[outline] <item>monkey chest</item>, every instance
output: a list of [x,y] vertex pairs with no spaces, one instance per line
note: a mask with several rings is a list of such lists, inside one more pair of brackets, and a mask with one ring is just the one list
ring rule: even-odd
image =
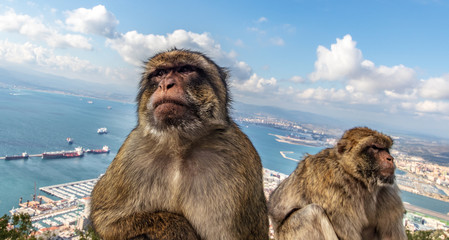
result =
[[145,191],[147,195],[146,200],[149,204],[150,210],[166,210],[176,212],[183,212],[194,206],[198,208],[202,202],[215,201],[219,202],[225,199],[215,199],[215,196],[230,195],[228,194],[219,194],[226,192],[226,187],[230,186],[226,178],[232,170],[232,167],[227,166],[216,154],[205,152],[200,152],[184,158],[171,158],[157,164],[155,164],[157,171],[153,170],[148,178],[149,186]]

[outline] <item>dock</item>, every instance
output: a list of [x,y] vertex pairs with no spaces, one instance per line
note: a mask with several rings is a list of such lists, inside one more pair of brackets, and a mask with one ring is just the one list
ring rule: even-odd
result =
[[61,184],[43,187],[39,188],[39,190],[51,195],[55,196],[61,199],[77,199],[86,197],[90,196],[92,190],[99,178],[84,180],[82,181],[72,182]]

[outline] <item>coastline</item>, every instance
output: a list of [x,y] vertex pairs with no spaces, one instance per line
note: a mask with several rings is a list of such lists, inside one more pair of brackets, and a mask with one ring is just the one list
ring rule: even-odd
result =
[[125,100],[121,100],[113,98],[105,97],[97,97],[89,95],[86,95],[68,92],[63,91],[59,90],[49,90],[37,89],[26,87],[18,87],[12,88],[8,87],[4,87],[4,89],[17,90],[21,90],[37,92],[55,94],[61,95],[74,96],[78,97],[95,99],[100,100],[105,100],[109,101],[122,103],[127,104],[135,104],[135,102],[133,101]]
[[399,189],[402,191],[406,191],[410,193],[418,195],[423,196],[437,200],[442,201],[449,203],[449,197],[447,196],[443,196],[438,194],[430,193],[424,194],[415,190],[416,189],[410,188],[410,187],[398,184]]
[[437,218],[442,220],[449,221],[449,215],[447,215],[440,213],[427,209],[416,206],[411,204],[407,202],[403,202],[405,209],[410,212],[417,212],[428,216]]

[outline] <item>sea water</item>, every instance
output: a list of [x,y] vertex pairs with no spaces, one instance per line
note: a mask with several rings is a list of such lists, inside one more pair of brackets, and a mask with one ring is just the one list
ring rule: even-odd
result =
[[[75,96],[26,90],[6,89],[0,89],[0,156],[20,154],[25,151],[29,154],[38,154],[48,151],[71,150],[78,146],[93,149],[99,149],[106,145],[112,150],[109,154],[86,154],[81,158],[59,159],[42,159],[36,156],[25,160],[0,160],[0,215],[7,213],[12,207],[18,207],[19,198],[23,197],[24,201],[31,200],[36,185],[38,195],[43,193],[38,191],[40,187],[95,178],[104,173],[128,134],[136,126],[136,104],[125,103]],[[263,166],[282,173],[289,174],[296,168],[298,162],[283,158],[280,152],[285,152],[289,158],[300,160],[306,154],[315,154],[323,148],[289,144],[276,141],[276,137],[269,134],[288,135],[288,131],[262,126],[240,123],[241,128],[250,138],[261,157]],[[449,203],[444,202],[406,192],[402,192],[402,199],[414,205],[445,214],[449,212]],[[97,134],[97,128],[106,127],[109,133],[101,135]],[[67,136],[73,138],[74,142],[70,146],[66,141]]]

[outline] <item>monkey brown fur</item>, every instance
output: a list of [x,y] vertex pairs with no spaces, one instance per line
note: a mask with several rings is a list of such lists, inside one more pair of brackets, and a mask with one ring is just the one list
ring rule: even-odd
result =
[[394,163],[389,151],[393,143],[391,138],[383,134],[368,128],[354,128],[345,132],[335,147],[322,150],[319,154],[306,156],[304,160],[300,162],[294,172],[286,179],[278,187],[271,195],[268,205],[269,213],[278,240],[289,239],[387,239],[396,240],[407,239],[402,221],[405,210],[399,195],[399,190],[394,181]]
[[105,240],[116,239],[268,239],[268,222],[266,202],[263,191],[262,165],[259,156],[249,139],[230,118],[228,112],[229,98],[226,84],[227,72],[201,53],[185,50],[174,49],[154,56],[148,60],[141,82],[138,97],[138,124],[126,139],[115,158],[92,192],[91,219],[96,232]]

